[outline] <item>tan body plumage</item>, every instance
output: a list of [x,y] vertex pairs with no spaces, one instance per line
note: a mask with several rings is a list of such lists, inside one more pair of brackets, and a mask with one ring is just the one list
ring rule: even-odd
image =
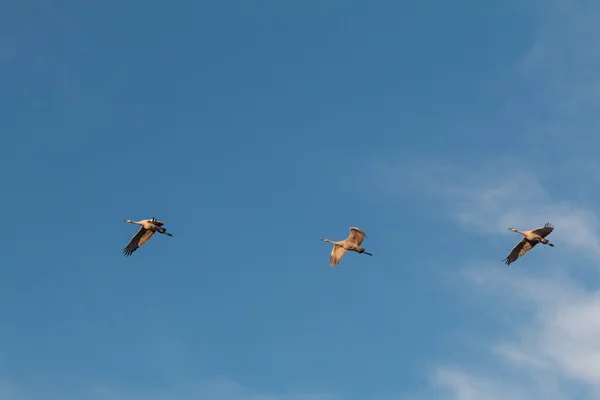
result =
[[135,221],[128,219],[124,222],[135,224],[141,226],[137,233],[134,235],[128,244],[123,250],[123,255],[129,256],[151,238],[155,232],[158,232],[165,235],[172,236],[172,234],[167,232],[165,228],[161,228],[164,222],[151,218],[153,219],[148,219],[139,221]]
[[519,231],[514,228],[507,228],[510,230],[521,234],[524,236],[520,242],[512,249],[510,253],[503,261],[508,265],[509,265],[534,247],[538,243],[542,243],[554,247],[554,245],[544,238],[549,235],[554,229],[550,223],[546,223],[544,226],[528,231]]
[[366,235],[363,231],[355,227],[350,227],[350,234],[348,238],[342,241],[335,242],[325,238],[320,240],[334,244],[331,253],[329,266],[333,267],[338,266],[344,254],[349,251],[354,251],[360,254],[366,254],[372,257],[371,253],[366,252],[364,248],[360,247]]

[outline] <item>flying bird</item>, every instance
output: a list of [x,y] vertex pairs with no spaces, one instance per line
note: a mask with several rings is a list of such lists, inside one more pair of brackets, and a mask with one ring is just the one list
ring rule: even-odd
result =
[[172,237],[172,234],[167,232],[165,228],[163,228],[164,222],[158,220],[154,218],[138,221],[134,221],[130,219],[125,220],[125,222],[135,224],[141,226],[137,233],[132,238],[128,244],[123,250],[123,254],[130,257],[134,252],[151,238],[155,232],[158,232]]
[[519,231],[514,228],[507,228],[510,230],[521,234],[524,236],[520,242],[512,249],[510,253],[503,261],[508,265],[509,265],[534,247],[538,243],[542,243],[554,247],[554,245],[544,238],[549,235],[555,229],[550,223],[546,223],[544,226],[528,231]]
[[335,242],[325,238],[320,240],[334,244],[331,253],[329,266],[334,267],[339,265],[341,259],[346,252],[350,251],[354,251],[360,254],[366,254],[372,257],[371,253],[366,252],[364,248],[360,247],[366,235],[361,229],[355,227],[351,227],[349,237],[342,241]]

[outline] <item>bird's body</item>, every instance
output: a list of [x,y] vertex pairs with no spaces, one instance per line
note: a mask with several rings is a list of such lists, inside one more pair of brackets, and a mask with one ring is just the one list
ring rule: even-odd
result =
[[335,242],[325,238],[320,240],[327,242],[334,244],[333,245],[330,258],[330,266],[334,267],[339,265],[341,259],[346,252],[350,251],[354,251],[360,254],[364,253],[372,257],[372,254],[366,252],[364,248],[360,247],[366,235],[363,231],[355,227],[350,227],[350,234],[348,238],[342,241]]
[[519,231],[514,228],[509,228],[509,230],[522,234],[523,236],[522,240],[512,249],[510,253],[503,261],[508,265],[509,265],[534,247],[538,243],[540,243],[554,247],[554,245],[544,238],[552,232],[554,228],[550,223],[546,223],[543,227],[540,227],[533,230],[525,231]]
[[170,236],[173,234],[166,232],[166,228],[162,228],[164,222],[152,218],[138,221],[135,221],[128,219],[124,222],[140,225],[140,228],[136,234],[132,238],[128,244],[123,250],[123,255],[130,256],[135,251],[149,240],[153,235],[156,232]]

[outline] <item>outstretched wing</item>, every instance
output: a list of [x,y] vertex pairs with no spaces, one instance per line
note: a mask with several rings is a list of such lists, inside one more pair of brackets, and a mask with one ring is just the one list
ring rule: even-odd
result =
[[330,264],[328,264],[332,267],[338,266],[340,263],[340,261],[343,256],[348,250],[344,249],[343,247],[338,245],[334,245],[332,249],[330,259]]
[[351,227],[350,230],[350,234],[348,238],[346,240],[350,242],[355,244],[360,247],[366,235],[361,229],[355,227]]
[[509,265],[534,247],[538,242],[532,242],[524,238],[511,250],[510,254],[502,261],[505,261],[506,265]]
[[533,229],[533,233],[540,235],[541,237],[545,237],[550,234],[553,230],[554,228],[551,223],[547,222],[543,227],[541,227],[534,230]]
[[134,235],[127,246],[123,250],[123,255],[129,256],[140,247],[150,239],[154,233],[152,230],[146,230],[145,228],[141,227],[138,232]]

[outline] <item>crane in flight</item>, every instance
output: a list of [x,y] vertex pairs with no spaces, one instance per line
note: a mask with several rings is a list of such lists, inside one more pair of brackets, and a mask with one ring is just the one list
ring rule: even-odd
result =
[[153,235],[156,232],[170,236],[173,234],[167,232],[165,228],[163,228],[164,222],[160,221],[155,218],[136,221],[130,219],[126,219],[125,222],[135,224],[141,226],[137,233],[133,236],[127,246],[123,250],[123,254],[126,256],[131,256],[135,251],[149,240]]
[[519,243],[512,249],[510,253],[503,261],[508,265],[524,255],[538,243],[541,243],[553,247],[555,246],[546,239],[545,238],[555,229],[550,223],[546,223],[544,226],[528,231],[520,231],[514,228],[507,228],[515,233],[519,233],[524,236]]
[[344,254],[349,251],[354,251],[360,254],[364,254],[372,256],[372,254],[365,251],[365,249],[361,247],[361,245],[366,235],[361,229],[354,227],[350,227],[350,235],[344,240],[335,242],[325,238],[320,240],[333,244],[333,247],[331,253],[329,266],[333,267],[338,266]]

